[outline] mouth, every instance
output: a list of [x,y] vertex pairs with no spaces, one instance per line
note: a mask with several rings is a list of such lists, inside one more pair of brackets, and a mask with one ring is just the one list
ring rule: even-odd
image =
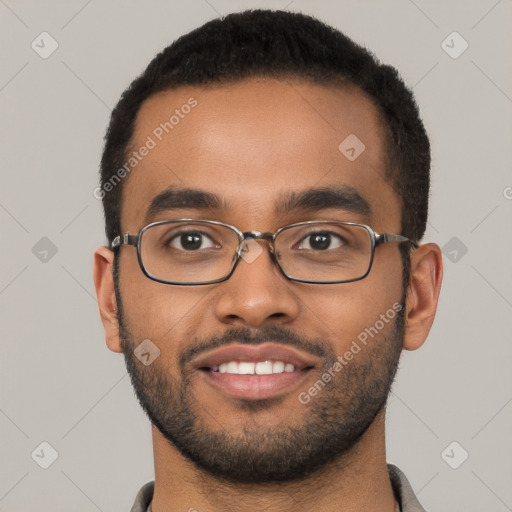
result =
[[252,400],[260,400],[273,397],[291,392],[300,385],[311,371],[319,364],[318,357],[281,345],[267,343],[254,346],[240,345],[232,345],[206,353],[195,360],[194,365],[206,382],[216,390],[232,398]]
[[221,364],[208,369],[214,372],[223,373],[245,375],[266,375],[273,374],[290,373],[296,371],[296,368],[293,364],[282,361],[270,361],[270,360],[254,362],[248,361],[240,361],[235,360]]

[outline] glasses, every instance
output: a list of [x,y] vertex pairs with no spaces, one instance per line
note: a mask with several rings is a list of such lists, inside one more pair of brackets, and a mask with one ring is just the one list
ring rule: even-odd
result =
[[140,268],[147,277],[160,283],[176,285],[201,285],[218,283],[229,279],[240,261],[247,258],[250,239],[268,241],[271,257],[285,277],[293,281],[314,284],[337,284],[360,280],[366,277],[371,270],[375,248],[384,243],[397,242],[408,242],[418,248],[418,243],[403,236],[394,234],[377,234],[369,226],[350,222],[324,221],[307,221],[284,226],[273,233],[253,231],[241,232],[235,227],[218,221],[186,219],[152,222],[135,235],[126,234],[115,237],[111,244],[112,250],[124,245],[136,246]]

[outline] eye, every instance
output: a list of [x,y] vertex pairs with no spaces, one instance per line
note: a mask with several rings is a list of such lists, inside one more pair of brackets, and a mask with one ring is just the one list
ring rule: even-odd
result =
[[168,242],[169,246],[179,250],[194,251],[203,249],[220,248],[220,246],[216,243],[205,233],[198,231],[189,231],[187,232],[182,232],[174,235]]
[[346,240],[339,236],[331,232],[317,232],[308,235],[301,240],[298,249],[302,249],[318,251],[323,251],[329,249],[337,249],[346,245]]

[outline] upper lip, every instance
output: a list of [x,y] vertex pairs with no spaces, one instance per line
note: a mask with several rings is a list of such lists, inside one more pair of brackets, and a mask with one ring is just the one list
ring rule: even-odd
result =
[[265,343],[258,345],[242,345],[238,344],[230,345],[210,351],[195,358],[193,363],[196,368],[212,368],[231,361],[242,361],[257,362],[270,360],[277,361],[281,361],[292,364],[298,371],[310,367],[315,367],[316,357],[293,348],[278,344]]

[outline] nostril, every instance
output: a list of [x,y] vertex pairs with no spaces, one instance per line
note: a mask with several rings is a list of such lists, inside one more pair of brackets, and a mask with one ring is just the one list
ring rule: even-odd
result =
[[287,316],[286,315],[286,314],[281,312],[277,312],[270,315],[269,318],[275,318],[280,319]]

